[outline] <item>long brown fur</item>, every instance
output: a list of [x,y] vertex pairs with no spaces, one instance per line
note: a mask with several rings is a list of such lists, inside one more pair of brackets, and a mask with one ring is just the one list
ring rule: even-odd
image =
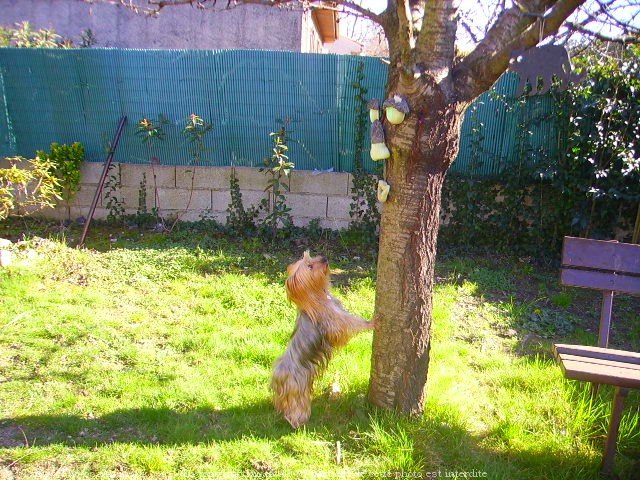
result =
[[309,421],[311,410],[311,399],[314,381],[323,371],[331,358],[334,348],[345,345],[356,333],[368,328],[372,328],[373,324],[344,310],[340,302],[330,294],[330,272],[327,259],[321,256],[311,258],[308,250],[300,260],[287,266],[288,277],[285,283],[287,297],[299,308],[295,329],[285,352],[276,362],[271,382],[275,407],[295,429]]

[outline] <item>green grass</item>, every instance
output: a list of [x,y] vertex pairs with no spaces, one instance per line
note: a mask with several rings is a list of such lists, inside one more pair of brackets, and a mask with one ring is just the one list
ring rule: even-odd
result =
[[[610,409],[611,391],[605,388],[593,402],[585,385],[565,380],[549,354],[552,341],[574,339],[593,341],[593,334],[575,313],[593,300],[559,289],[555,275],[530,269],[525,277],[516,263],[467,258],[444,259],[439,266],[434,311],[434,326],[425,415],[414,420],[370,407],[365,398],[369,376],[371,333],[362,334],[338,353],[317,385],[311,422],[296,432],[272,410],[268,386],[272,364],[285,348],[295,320],[295,309],[284,298],[285,267],[304,249],[274,249],[257,241],[235,243],[188,231],[167,236],[128,231],[116,233],[112,243],[98,229],[90,241],[94,249],[80,250],[65,245],[77,231],[55,241],[32,240],[12,247],[18,260],[14,266],[0,270],[0,479],[85,478],[357,478],[435,478],[467,471],[493,479],[596,479]],[[350,311],[368,318],[373,314],[376,273],[372,259],[352,260],[356,253],[312,244],[312,249],[328,254],[335,272],[335,291]],[[621,478],[637,478],[640,437],[638,392],[630,393],[622,424],[616,468]],[[625,331],[624,340],[638,348],[637,303],[623,304],[624,321],[636,325]],[[339,397],[329,395],[330,385],[337,381],[342,388]],[[568,327],[560,332],[551,325],[557,320]]]

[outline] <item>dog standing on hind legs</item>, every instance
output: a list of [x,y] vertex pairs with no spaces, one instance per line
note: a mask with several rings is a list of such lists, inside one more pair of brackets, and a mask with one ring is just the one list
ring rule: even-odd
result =
[[298,307],[298,314],[295,328],[285,352],[276,362],[271,382],[275,407],[295,429],[309,421],[311,410],[311,399],[314,381],[322,372],[327,365],[335,348],[345,345],[353,336],[363,330],[373,328],[373,323],[351,314],[344,309],[339,301],[330,294],[330,272],[327,259],[322,256],[312,257],[307,250],[301,259],[287,267],[288,278],[285,283],[288,298]]

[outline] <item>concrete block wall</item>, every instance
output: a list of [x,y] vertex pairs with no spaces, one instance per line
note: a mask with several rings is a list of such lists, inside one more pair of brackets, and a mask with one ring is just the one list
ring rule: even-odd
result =
[[[157,206],[161,217],[178,217],[185,221],[197,221],[204,217],[214,219],[222,223],[226,222],[227,210],[230,203],[230,179],[233,172],[237,176],[245,208],[257,205],[269,195],[264,191],[267,184],[267,176],[256,168],[232,167],[153,166],[148,165],[116,164],[110,174],[120,178],[119,186],[111,193],[122,202],[126,214],[135,214],[139,207],[140,195],[144,177],[147,212]],[[306,226],[314,219],[319,219],[321,226],[335,230],[346,228],[350,225],[350,215],[352,176],[348,173],[322,173],[294,170],[289,179],[290,190],[286,195],[295,226]],[[41,212],[45,216],[60,219],[86,217],[95,194],[103,168],[102,163],[86,162],[82,165],[81,188],[68,205],[60,204],[54,209]],[[98,202],[94,218],[105,219],[109,213],[106,196],[106,187]]]

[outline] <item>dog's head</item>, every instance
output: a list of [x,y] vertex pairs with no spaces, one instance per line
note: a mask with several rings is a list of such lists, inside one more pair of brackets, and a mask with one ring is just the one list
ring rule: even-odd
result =
[[323,256],[310,257],[309,251],[306,251],[301,259],[289,265],[287,268],[288,277],[285,283],[286,290],[288,298],[301,310],[310,313],[316,310],[317,304],[326,300],[330,284],[330,272],[327,259]]

